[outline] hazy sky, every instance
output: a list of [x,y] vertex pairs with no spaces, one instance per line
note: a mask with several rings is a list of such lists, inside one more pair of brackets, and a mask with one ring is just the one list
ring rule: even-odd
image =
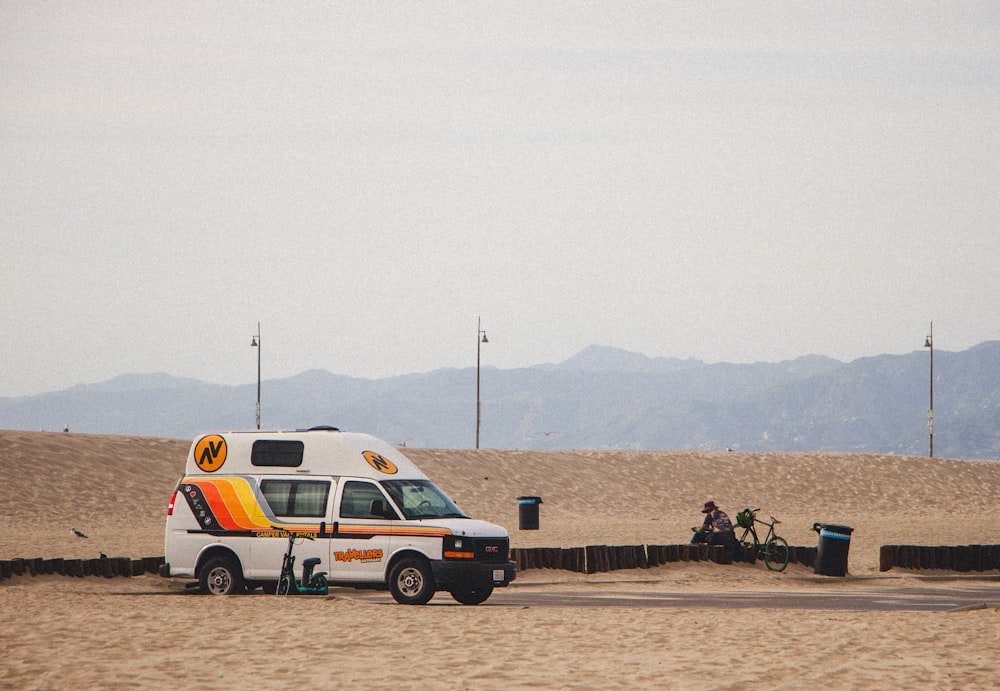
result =
[[659,356],[735,362],[777,361],[814,353],[843,359],[920,350],[932,319],[937,349],[960,350],[1000,335],[1000,2],[813,3],[433,2],[3,2],[0,7],[0,228],[3,288],[0,299],[0,396],[28,395],[135,372],[162,372],[227,384],[256,382],[256,353],[249,345],[260,321],[264,379],[320,368],[352,376],[373,377],[476,365],[477,316],[488,334],[482,364],[506,368],[561,361],[593,343]]

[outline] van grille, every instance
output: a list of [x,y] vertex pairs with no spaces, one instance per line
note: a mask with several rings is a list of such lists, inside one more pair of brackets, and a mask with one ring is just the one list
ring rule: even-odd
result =
[[476,540],[475,547],[476,560],[488,563],[500,563],[508,561],[509,553],[509,540],[506,538],[481,538]]

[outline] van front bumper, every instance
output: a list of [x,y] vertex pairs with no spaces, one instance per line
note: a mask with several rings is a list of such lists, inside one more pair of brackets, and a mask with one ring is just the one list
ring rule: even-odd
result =
[[431,562],[437,588],[446,589],[454,585],[469,583],[482,583],[489,582],[495,587],[503,587],[509,585],[516,577],[517,570],[516,563],[512,561],[493,563],[489,563],[469,561],[454,561],[446,560]]

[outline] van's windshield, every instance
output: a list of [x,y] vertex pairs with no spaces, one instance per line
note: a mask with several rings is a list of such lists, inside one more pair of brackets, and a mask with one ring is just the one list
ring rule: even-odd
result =
[[407,519],[436,518],[467,518],[447,495],[428,480],[388,480],[381,483],[395,502],[402,510]]

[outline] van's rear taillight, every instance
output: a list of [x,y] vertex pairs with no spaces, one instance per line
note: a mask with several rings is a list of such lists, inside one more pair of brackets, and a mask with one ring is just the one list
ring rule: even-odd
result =
[[171,516],[174,509],[175,502],[177,494],[176,490],[172,495],[168,507],[167,516]]

